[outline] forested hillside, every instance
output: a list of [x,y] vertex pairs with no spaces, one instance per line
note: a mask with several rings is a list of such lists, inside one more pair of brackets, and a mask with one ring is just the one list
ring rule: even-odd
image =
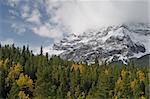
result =
[[95,64],[89,64],[76,63],[72,61],[63,60],[58,56],[52,56],[50,59],[47,52],[46,55],[43,55],[42,46],[41,51],[39,55],[34,55],[32,51],[29,48],[29,46],[23,46],[23,48],[19,48],[12,45],[6,45],[4,46],[0,46],[0,99],[6,99],[4,98],[13,99],[149,99],[149,87],[150,89],[149,80],[150,80],[149,75],[150,75],[149,64],[145,64],[142,66],[136,66],[135,64],[121,65],[119,66],[114,64],[108,65],[102,64],[104,65],[99,65],[97,59],[95,59]]

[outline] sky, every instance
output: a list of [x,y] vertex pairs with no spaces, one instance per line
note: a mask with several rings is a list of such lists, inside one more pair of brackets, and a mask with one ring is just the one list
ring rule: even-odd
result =
[[13,44],[13,43],[17,46],[22,47],[22,45],[29,45],[31,50],[32,50],[36,53],[38,53],[41,45],[43,46],[45,51],[54,43],[59,41],[65,36],[72,33],[79,35],[86,31],[87,31],[91,29],[96,29],[103,26],[116,25],[118,25],[126,23],[137,23],[141,22],[145,23],[149,23],[150,17],[149,19],[150,13],[150,6],[149,8],[150,3],[149,0],[0,0],[0,40],[1,44]]

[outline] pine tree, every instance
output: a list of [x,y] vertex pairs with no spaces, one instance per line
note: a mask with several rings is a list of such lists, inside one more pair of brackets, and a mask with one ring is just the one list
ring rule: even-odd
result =
[[41,46],[40,53],[41,57],[43,54],[43,47]]
[[13,83],[13,85],[8,93],[7,97],[9,98],[7,99],[16,99],[18,97],[19,89],[19,88],[16,83]]
[[112,92],[113,90],[111,86],[113,86],[113,85],[110,79],[111,79],[111,76],[110,71],[107,67],[103,66],[105,67],[102,67],[102,69],[98,79],[97,86],[97,97],[101,98],[108,99],[112,97],[111,94],[112,96]]

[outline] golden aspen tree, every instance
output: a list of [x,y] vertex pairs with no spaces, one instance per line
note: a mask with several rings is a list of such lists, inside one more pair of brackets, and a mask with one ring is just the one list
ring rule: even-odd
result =
[[145,75],[143,71],[142,70],[138,70],[136,73],[137,76],[140,81],[141,82],[145,80]]
[[29,87],[30,90],[34,89],[33,88],[33,83],[32,79],[29,78],[31,77],[27,77],[29,76],[22,74],[24,73],[21,73],[18,80],[16,80],[16,82],[19,87],[23,87],[24,86]]
[[19,99],[30,99],[28,94],[27,96],[24,91],[19,91],[18,95]]
[[16,64],[14,64],[10,67],[8,75],[6,79],[6,82],[7,86],[11,86],[19,76],[20,74],[23,70],[20,64],[18,63]]
[[125,69],[124,69],[121,70],[121,76],[123,80],[126,76],[127,72]]
[[116,99],[120,96],[120,92],[122,88],[122,86],[123,80],[122,82],[121,77],[118,77],[120,78],[116,81],[115,86],[115,94],[114,98]]
[[82,75],[85,71],[85,69],[84,65],[80,64],[72,64],[71,69],[71,71],[77,71],[79,68],[79,70]]
[[139,80],[135,79],[134,80],[130,82],[130,84],[132,91],[135,91],[136,87],[137,87],[138,81]]
[[0,70],[4,69],[3,68],[3,60],[0,60]]

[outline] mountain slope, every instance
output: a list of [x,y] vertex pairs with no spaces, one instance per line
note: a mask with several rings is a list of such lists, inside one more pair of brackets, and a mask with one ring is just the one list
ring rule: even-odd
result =
[[140,57],[149,53],[150,53],[150,26],[146,24],[138,23],[140,24],[124,24],[120,26],[113,26],[105,27],[95,30],[87,31],[80,35],[78,35],[72,34],[62,39],[59,43],[55,43],[53,46],[53,50],[60,52],[62,53],[58,54],[64,59],[71,60],[73,60],[77,62],[86,62],[90,63],[94,62],[95,58],[98,58],[99,62],[110,62],[120,60],[124,63],[126,64],[129,58],[136,57]]
[[[150,54],[145,54],[147,55],[144,55],[138,58],[136,57],[130,58],[128,63],[129,65],[130,67],[130,65],[133,66],[138,66],[136,67],[140,66],[144,67],[145,66],[150,66]],[[115,61],[110,63],[110,65],[120,66],[124,64],[123,63],[120,59],[119,61]]]

